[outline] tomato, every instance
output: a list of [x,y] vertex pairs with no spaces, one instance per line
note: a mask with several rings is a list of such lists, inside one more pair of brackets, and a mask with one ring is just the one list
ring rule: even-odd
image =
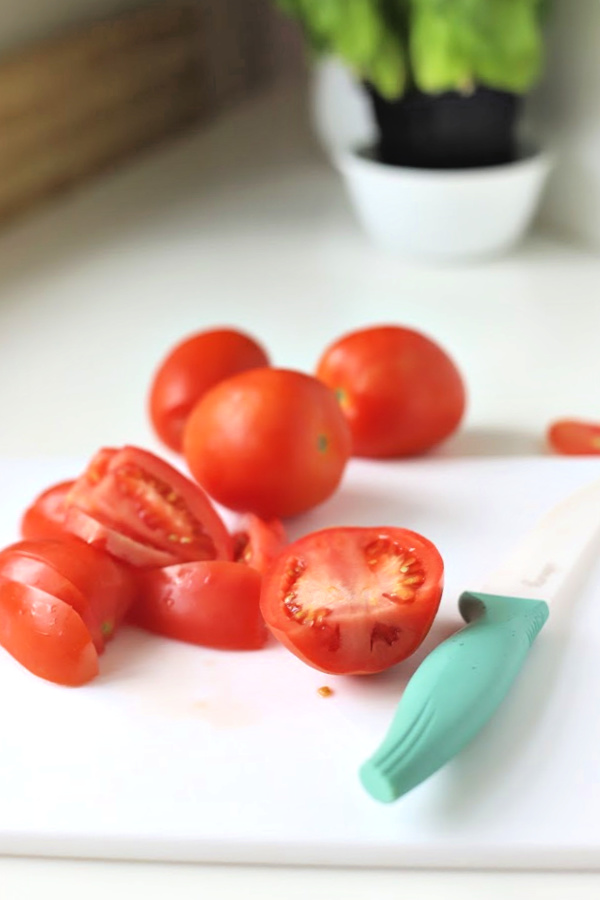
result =
[[187,338],[172,349],[158,368],[153,378],[149,399],[149,405],[151,421],[158,436],[167,446],[176,451],[181,452],[183,430],[186,420],[194,405],[206,391],[225,378],[248,369],[269,365],[267,353],[253,338],[235,329],[222,328],[198,333]]
[[238,523],[233,533],[234,559],[251,567],[262,573],[266,572],[287,542],[286,532],[282,522],[278,519],[272,519],[267,522],[250,513],[242,517]]
[[329,497],[340,483],[351,449],[350,431],[333,392],[313,377],[295,371],[265,368],[246,372],[225,380],[205,394],[190,414],[184,432],[184,454],[191,473],[215,500],[233,510],[254,513],[264,519],[289,517],[312,508]]
[[201,488],[165,462],[149,452],[133,447],[118,449],[104,448],[97,453],[84,473],[76,481],[66,499],[67,515],[64,527],[85,541],[135,566],[162,566],[188,560],[232,559],[232,541],[220,517]]
[[431,627],[441,599],[444,568],[442,558],[434,545],[420,534],[401,528],[373,528],[339,527],[313,532],[290,545],[263,579],[261,607],[267,625],[276,638],[306,663],[324,672],[335,674],[364,674],[382,671],[411,655],[422,642]]
[[112,637],[133,601],[137,589],[133,574],[130,569],[107,554],[68,534],[64,534],[60,540],[26,540],[11,545],[0,552],[0,576],[41,590],[72,606],[88,629],[98,652],[102,652],[106,641]]
[[456,366],[444,350],[428,337],[414,330],[397,326],[379,326],[356,331],[342,337],[326,349],[317,365],[316,376],[335,391],[352,431],[353,455],[374,458],[404,457],[423,453],[450,436],[459,426],[465,410],[466,400],[464,383]]
[[26,510],[21,519],[20,529],[22,537],[29,539],[39,539],[59,537],[64,533],[64,523],[66,514],[65,499],[73,485],[74,481],[63,481],[48,488],[40,494]]
[[558,420],[550,425],[547,431],[547,441],[552,450],[562,455],[600,455],[600,423],[565,419]]
[[56,683],[69,686],[78,686],[90,681],[98,672],[98,656],[89,632],[78,613],[69,605],[37,588],[0,577],[0,645],[33,674]]
[[235,562],[217,560],[213,561],[189,562],[164,568],[142,571],[139,575],[139,598],[132,610],[130,618],[133,623],[153,632],[182,641],[223,649],[238,650],[258,649],[265,644],[268,634],[259,608],[261,577],[254,569]]

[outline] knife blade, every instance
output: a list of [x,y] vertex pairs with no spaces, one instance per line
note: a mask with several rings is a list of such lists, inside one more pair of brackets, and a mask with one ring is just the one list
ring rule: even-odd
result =
[[461,751],[485,725],[508,694],[549,614],[549,610],[569,589],[569,583],[592,547],[600,541],[600,480],[578,490],[551,509],[523,539],[505,561],[489,577],[480,590],[463,592],[459,599],[459,610],[467,625],[434,649],[421,664],[408,682],[388,731],[378,749],[359,769],[359,778],[371,797],[383,802],[394,801],[427,779]]

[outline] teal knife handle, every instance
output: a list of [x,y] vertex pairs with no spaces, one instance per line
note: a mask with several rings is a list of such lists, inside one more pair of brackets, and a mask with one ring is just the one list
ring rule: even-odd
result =
[[364,787],[378,801],[391,802],[418,785],[443,766],[469,743],[491,717],[508,692],[519,672],[536,637],[548,618],[548,605],[542,601],[467,592],[460,596],[459,609],[468,625],[434,649],[426,658],[409,681],[385,739],[376,752],[360,769],[360,778]]

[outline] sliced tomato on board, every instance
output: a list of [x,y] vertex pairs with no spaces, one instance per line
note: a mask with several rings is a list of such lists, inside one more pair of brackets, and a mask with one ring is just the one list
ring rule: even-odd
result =
[[251,567],[229,561],[216,560],[183,563],[163,568],[141,570],[138,577],[139,596],[130,613],[129,621],[152,632],[189,643],[229,650],[257,650],[267,642],[268,633],[260,611],[261,575]]
[[87,683],[98,674],[98,655],[88,629],[77,612],[70,605],[40,589],[0,577],[0,645],[20,663],[32,673],[47,680],[66,686],[77,686]]
[[97,453],[84,473],[76,481],[66,499],[67,513],[65,527],[85,541],[106,550],[119,559],[139,567],[151,567],[169,565],[184,561],[232,558],[232,542],[223,522],[202,488],[167,463],[151,453],[135,447],[125,447],[121,449],[104,448]]
[[381,671],[410,656],[421,645],[433,622],[441,600],[444,567],[440,554],[431,542],[417,533],[402,528],[364,528],[340,527],[314,532],[289,545],[263,579],[261,607],[265,621],[276,638],[309,665],[331,674],[367,674]]
[[72,606],[89,630],[98,652],[102,652],[105,644],[113,635],[125,616],[135,597],[137,586],[131,569],[106,553],[68,534],[64,534],[61,540],[22,541],[11,545],[0,552],[0,576],[41,590]]
[[45,490],[35,498],[33,502],[25,511],[21,519],[20,530],[22,537],[28,539],[40,539],[60,537],[64,532],[64,525],[66,513],[65,500],[75,481],[70,480],[55,484]]
[[557,453],[564,455],[600,455],[600,422],[593,422],[578,420],[565,419],[552,422],[547,431],[547,440],[550,447]]
[[266,521],[250,513],[240,518],[236,524],[233,533],[234,559],[251,567],[263,574],[268,570],[288,541],[283,523],[278,519],[273,519]]

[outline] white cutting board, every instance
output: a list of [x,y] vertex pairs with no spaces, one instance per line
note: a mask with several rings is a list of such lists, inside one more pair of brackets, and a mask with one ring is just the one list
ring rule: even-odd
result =
[[[600,569],[573,601],[572,616],[554,615],[538,639],[515,688],[494,719],[460,757],[397,803],[383,806],[368,796],[359,782],[356,771],[382,738],[416,659],[382,675],[365,678],[331,677],[310,669],[277,644],[249,654],[223,653],[171,642],[132,630],[121,631],[101,660],[101,676],[91,685],[76,689],[60,688],[33,677],[0,650],[0,853],[186,861],[444,867],[600,868]],[[337,496],[293,525],[293,535],[331,524],[397,524],[421,531],[438,545],[448,568],[441,612],[424,650],[459,624],[455,600],[462,589],[474,588],[547,508],[577,487],[600,476],[600,461],[547,458],[411,462],[402,464],[353,463]],[[0,461],[0,545],[14,540],[21,508],[44,486],[79,472],[81,461],[4,461]],[[317,690],[327,684],[335,691],[326,699]]]

